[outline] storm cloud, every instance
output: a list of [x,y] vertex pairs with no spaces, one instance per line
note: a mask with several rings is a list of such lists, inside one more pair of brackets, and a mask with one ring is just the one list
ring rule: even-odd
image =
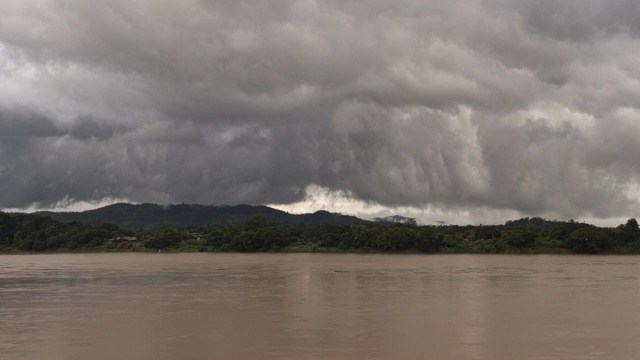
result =
[[497,222],[503,214],[560,218],[613,218],[637,216],[640,206],[640,6],[636,0],[595,0],[337,1],[198,0],[172,1],[111,0],[25,1],[0,0],[0,195],[0,208],[54,207],[58,204],[122,199],[134,202],[226,204],[291,204],[309,199],[309,188],[388,208],[437,209],[438,216],[470,209],[494,214]]

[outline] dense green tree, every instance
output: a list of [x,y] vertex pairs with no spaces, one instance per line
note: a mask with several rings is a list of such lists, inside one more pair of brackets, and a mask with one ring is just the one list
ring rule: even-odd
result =
[[498,239],[501,238],[501,233],[500,226],[487,226],[479,225],[475,230],[475,239],[480,240],[494,239]]
[[167,228],[147,235],[146,239],[144,241],[144,246],[148,248],[152,248],[158,250],[164,249],[178,245],[179,243],[187,238],[187,234],[184,232],[177,229],[171,228]]
[[588,224],[573,222],[575,221],[570,221],[566,222],[559,223],[553,227],[549,233],[549,237],[553,239],[558,240],[565,242],[568,238],[572,232],[580,228],[589,227]]
[[578,253],[596,253],[608,250],[612,244],[612,239],[608,232],[604,229],[593,226],[584,227],[574,230],[567,239],[567,245],[574,251]]
[[499,238],[491,238],[493,239],[480,240],[476,241],[471,245],[474,253],[499,253],[504,252],[507,247],[506,243],[503,239]]
[[0,212],[0,246],[9,246],[12,244],[14,233],[14,222],[11,216],[3,212]]
[[317,243],[320,247],[333,248],[348,249],[353,242],[358,241],[350,232],[348,226],[337,224],[323,224],[315,226],[311,226],[306,230],[304,235],[307,239]]
[[618,242],[622,244],[626,244],[634,242],[640,238],[640,228],[638,223],[635,218],[630,218],[624,225],[620,225],[617,230],[616,234],[616,238]]
[[210,231],[205,237],[205,243],[210,246],[214,247],[216,249],[222,249],[228,246],[228,242],[225,238],[225,230],[221,228],[217,228]]
[[437,237],[431,229],[426,227],[419,230],[415,238],[415,247],[417,251],[424,252],[437,252],[441,244],[441,240]]
[[243,229],[248,230],[252,230],[259,229],[259,228],[267,226],[268,224],[267,220],[265,216],[261,214],[258,214],[249,216],[244,220],[243,225]]
[[374,238],[374,248],[381,250],[388,251],[392,250],[401,251],[407,250],[415,245],[415,231],[412,226],[402,225],[393,225],[385,228]]
[[444,234],[441,247],[441,250],[445,252],[468,252],[470,248],[470,240],[463,238],[462,234],[457,233],[453,232],[449,232]]
[[293,240],[292,231],[287,227],[279,225],[269,225],[258,228],[252,227],[248,230],[244,230],[239,232],[233,236],[228,245],[229,249],[235,251],[273,251],[278,250],[290,244]]
[[374,247],[374,243],[377,236],[379,232],[380,226],[376,225],[352,224],[349,228],[350,232],[350,236],[351,240],[348,242],[352,245],[350,246],[361,249],[364,248]]
[[519,248],[523,248],[530,247],[534,244],[536,237],[536,233],[529,228],[510,228],[502,231],[502,238],[507,245],[512,247]]
[[625,229],[637,231],[640,230],[640,226],[635,218],[630,218],[625,225]]

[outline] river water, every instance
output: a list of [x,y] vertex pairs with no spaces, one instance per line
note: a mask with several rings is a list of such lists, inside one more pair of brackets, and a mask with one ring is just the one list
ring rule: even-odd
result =
[[316,254],[121,254],[0,255],[0,359],[66,359],[136,359],[163,360],[214,359],[640,359],[640,256],[386,255]]

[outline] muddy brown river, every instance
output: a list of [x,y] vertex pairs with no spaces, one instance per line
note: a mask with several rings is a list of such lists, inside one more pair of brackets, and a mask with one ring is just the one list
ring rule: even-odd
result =
[[0,359],[95,360],[109,359],[166,360],[206,359],[621,359],[640,359],[640,256],[502,255],[390,255],[311,254],[124,254],[78,254],[0,255]]

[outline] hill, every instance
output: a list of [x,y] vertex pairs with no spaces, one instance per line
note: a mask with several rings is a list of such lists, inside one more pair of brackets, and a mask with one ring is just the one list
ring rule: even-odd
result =
[[315,224],[344,224],[363,223],[368,222],[357,217],[321,211],[310,214],[292,214],[265,206],[238,205],[210,206],[191,204],[184,204],[163,206],[155,204],[131,204],[121,203],[81,212],[58,212],[42,211],[35,214],[52,218],[54,220],[64,222],[78,222],[90,224],[110,223],[125,229],[134,230],[142,228],[155,228],[165,226],[231,225],[241,223],[247,217],[253,215],[263,215],[268,222],[284,225]]

